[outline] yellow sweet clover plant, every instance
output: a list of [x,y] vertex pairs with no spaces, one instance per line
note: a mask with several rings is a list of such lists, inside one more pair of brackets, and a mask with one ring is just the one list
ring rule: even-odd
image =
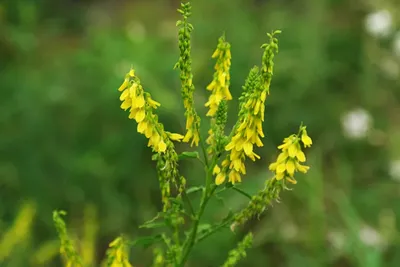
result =
[[[130,267],[128,248],[140,244],[144,240],[154,246],[154,258],[152,266],[185,266],[195,245],[226,226],[233,230],[251,219],[260,215],[274,201],[278,201],[281,190],[288,189],[288,185],[297,183],[295,176],[296,172],[306,173],[310,167],[303,164],[307,160],[303,149],[312,146],[312,141],[308,134],[305,126],[301,124],[298,132],[284,139],[282,145],[278,146],[280,152],[275,162],[268,165],[273,177],[266,179],[264,188],[252,196],[236,186],[246,174],[246,159],[259,160],[260,156],[256,152],[257,148],[262,147],[264,138],[263,125],[265,118],[265,104],[270,94],[270,88],[274,67],[274,57],[278,52],[278,30],[267,34],[269,41],[261,46],[263,50],[260,66],[254,66],[248,74],[239,101],[239,111],[237,121],[230,132],[226,131],[228,103],[232,98],[229,88],[230,84],[231,46],[226,40],[225,34],[219,38],[217,47],[211,58],[215,60],[215,73],[210,83],[206,88],[209,92],[208,100],[204,105],[208,110],[204,117],[209,117],[211,126],[206,137],[200,136],[200,118],[194,104],[194,90],[191,53],[191,33],[194,28],[188,21],[191,14],[191,2],[184,2],[178,11],[183,17],[177,22],[180,54],[179,59],[174,68],[179,70],[183,105],[185,109],[185,133],[170,133],[159,120],[155,111],[160,105],[142,85],[139,77],[133,68],[129,70],[119,90],[122,110],[129,111],[128,117],[137,123],[137,132],[144,135],[148,140],[148,145],[152,150],[159,180],[163,209],[151,220],[143,224],[141,228],[155,228],[164,227],[170,229],[152,237],[141,238],[128,242],[124,237],[118,237],[110,245],[104,266],[119,267]],[[230,212],[223,220],[205,229],[200,228],[203,214],[210,199],[215,198],[217,193],[226,190],[241,193],[250,199],[248,205],[235,213]],[[54,212],[54,220],[61,242],[61,252],[67,266],[83,266],[82,261],[68,235],[61,215],[65,212]],[[197,158],[203,163],[205,171],[204,187],[188,187],[186,179],[179,172],[179,160]],[[250,231],[234,250],[229,252],[227,259],[221,266],[234,266],[244,257],[252,242],[252,234]],[[178,153],[175,148],[175,142],[185,142],[200,150],[188,151]],[[198,208],[194,207],[189,194],[195,191],[202,191],[202,197]]]

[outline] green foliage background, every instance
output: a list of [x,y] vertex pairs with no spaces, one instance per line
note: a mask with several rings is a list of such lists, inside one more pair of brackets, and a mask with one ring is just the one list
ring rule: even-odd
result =
[[[40,266],[62,266],[56,252],[57,236],[52,223],[52,210],[65,208],[69,213],[67,220],[71,231],[82,241],[90,228],[95,238],[95,267],[100,261],[109,242],[121,232],[133,238],[150,232],[136,229],[138,225],[155,215],[160,206],[157,178],[145,138],[136,133],[136,126],[120,108],[118,87],[132,64],[145,87],[162,105],[159,112],[161,120],[169,130],[182,133],[184,129],[183,108],[180,97],[179,73],[171,69],[178,58],[176,20],[179,1],[173,0],[90,1],[2,0],[0,7],[0,243],[26,200],[34,201],[37,209],[29,235],[19,239],[9,255],[0,262],[1,267]],[[382,66],[382,61],[389,60],[399,68],[400,60],[392,54],[390,38],[377,39],[367,33],[364,26],[365,16],[376,8],[388,8],[394,14],[399,14],[394,1],[298,0],[253,0],[231,1],[227,0],[193,1],[193,57],[196,91],[196,104],[204,118],[204,105],[207,95],[205,86],[211,81],[214,61],[210,57],[223,30],[232,46],[231,93],[237,99],[249,69],[260,61],[262,51],[258,47],[267,40],[265,33],[280,28],[280,52],[276,58],[276,67],[266,110],[265,147],[259,152],[263,160],[249,166],[249,173],[243,181],[243,188],[254,193],[269,176],[268,165],[277,155],[276,147],[284,137],[297,130],[300,120],[305,123],[314,143],[309,155],[311,169],[308,175],[299,178],[294,190],[283,194],[281,203],[268,210],[263,217],[245,227],[254,231],[255,245],[241,266],[335,266],[392,267],[400,265],[399,242],[400,184],[388,174],[391,163],[400,157],[400,98],[399,77],[388,76]],[[244,233],[239,229],[234,235],[227,230],[201,244],[195,251],[189,266],[219,266]],[[341,117],[349,111],[359,107],[368,110],[374,123],[366,138],[352,140],[343,135]],[[209,219],[225,217],[228,208],[240,208],[247,201],[240,195],[226,195],[225,203],[215,202],[207,212]],[[195,185],[201,182],[201,167],[193,163],[186,163],[181,167],[189,183]],[[152,253],[150,249],[133,248],[131,254],[134,266],[148,266]],[[234,124],[238,102],[231,105],[229,123]],[[41,264],[37,258],[41,248],[50,255]],[[88,223],[89,214],[96,214],[96,223]],[[399,29],[400,21],[393,21],[394,25]],[[187,149],[185,144],[177,149]]]

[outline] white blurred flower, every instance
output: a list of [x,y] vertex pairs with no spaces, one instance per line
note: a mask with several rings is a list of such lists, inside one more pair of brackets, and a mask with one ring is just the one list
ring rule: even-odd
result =
[[360,108],[351,111],[345,114],[342,118],[342,125],[344,133],[348,138],[356,139],[365,138],[371,125],[371,119],[372,121],[370,114],[365,110]]
[[400,31],[396,33],[393,40],[393,50],[395,55],[399,57],[400,57]]
[[398,159],[390,162],[389,171],[389,173],[393,180],[400,182],[400,159]]
[[[383,72],[388,78],[393,79],[393,80],[398,78],[400,73],[400,71],[399,64],[392,58],[387,58],[381,61],[381,68]],[[399,37],[399,48],[398,46],[399,51],[398,52],[400,57],[400,35]]]
[[297,236],[298,232],[298,228],[295,224],[291,223],[287,223],[282,225],[280,231],[281,229],[281,234],[284,239],[289,240],[293,239]]
[[362,227],[359,232],[359,237],[362,242],[366,245],[374,247],[380,247],[383,243],[383,239],[379,232],[373,228],[369,226],[366,225]]
[[346,237],[344,233],[336,230],[334,231],[329,232],[327,238],[329,242],[335,250],[339,250],[337,251],[343,250],[346,243]]
[[381,10],[368,14],[365,20],[365,27],[367,31],[367,32],[376,37],[385,37],[389,35],[391,31],[392,27],[392,18],[391,13],[387,10]]

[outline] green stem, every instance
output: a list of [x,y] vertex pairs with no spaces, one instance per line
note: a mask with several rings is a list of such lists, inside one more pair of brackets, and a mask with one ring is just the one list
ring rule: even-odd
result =
[[233,186],[232,189],[238,192],[246,197],[250,200],[252,200],[252,196],[246,192],[239,188]]
[[205,146],[204,142],[200,138],[200,145],[202,148],[206,165],[206,187],[203,193],[201,201],[199,210],[197,214],[193,223],[193,227],[188,240],[184,247],[183,255],[179,265],[180,267],[184,267],[190,253],[195,243],[199,224],[205,210],[207,204],[209,200],[215,191],[216,187],[212,187],[212,172],[213,168],[216,163],[216,159],[214,158],[212,163],[210,166],[208,162],[208,157]]

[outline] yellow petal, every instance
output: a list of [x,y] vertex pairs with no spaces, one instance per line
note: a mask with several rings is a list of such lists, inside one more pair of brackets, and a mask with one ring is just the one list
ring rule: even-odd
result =
[[286,165],[285,163],[281,163],[277,166],[276,171],[277,174],[281,173],[284,173],[286,169]]
[[293,144],[289,146],[288,151],[288,155],[292,158],[294,158],[296,155],[299,149],[298,150],[298,145],[297,143],[293,143]]
[[301,139],[305,147],[310,147],[312,144],[312,139],[306,134],[308,133],[303,132]]
[[305,162],[306,160],[306,158],[304,152],[300,150],[299,149],[296,155],[296,156],[300,163],[301,162]]
[[216,185],[220,185],[221,184],[225,181],[226,175],[225,173],[221,172],[216,176],[216,177],[215,181]]
[[277,180],[280,180],[284,178],[285,177],[284,173],[277,173],[275,177]]
[[297,170],[303,173],[307,173],[307,171],[308,171],[310,167],[308,166],[302,165],[298,163],[296,165]]
[[158,146],[158,151],[161,152],[165,152],[167,147],[164,141],[162,140],[161,140]]
[[132,106],[132,101],[130,99],[126,99],[121,105],[120,107],[122,107],[120,108],[126,110]]
[[213,173],[214,175],[219,174],[221,170],[219,166],[217,165],[216,164],[213,170]]
[[142,121],[139,123],[138,122],[137,131],[140,133],[144,133],[146,130],[147,126],[147,122],[144,120]]
[[249,156],[253,154],[253,144],[250,143],[250,142],[246,142],[243,144],[243,148],[247,156]]
[[124,91],[122,90],[126,89],[129,84],[129,79],[125,79],[121,86],[117,89],[120,91]]
[[145,118],[146,114],[144,109],[140,109],[136,114],[135,119],[137,122],[138,123],[142,122]]
[[170,139],[176,141],[181,141],[184,137],[183,135],[175,133],[170,133],[168,134]]
[[287,172],[291,175],[293,175],[295,170],[295,165],[293,161],[294,160],[288,160],[286,164],[286,168]]
[[129,90],[124,90],[120,96],[120,101],[124,101],[129,95]]
[[134,102],[135,107],[142,108],[145,104],[145,102],[143,94],[139,94],[141,95],[138,95]]
[[286,180],[293,184],[297,184],[297,181],[290,177],[286,177]]
[[148,97],[147,100],[148,104],[153,108],[155,109],[161,105],[160,103],[154,100],[150,97]]
[[229,181],[233,184],[237,183],[235,182],[240,182],[241,180],[240,174],[237,172],[233,170],[231,172],[230,170],[229,177]]
[[274,162],[269,165],[269,170],[274,171],[277,169],[278,163],[276,162]]

